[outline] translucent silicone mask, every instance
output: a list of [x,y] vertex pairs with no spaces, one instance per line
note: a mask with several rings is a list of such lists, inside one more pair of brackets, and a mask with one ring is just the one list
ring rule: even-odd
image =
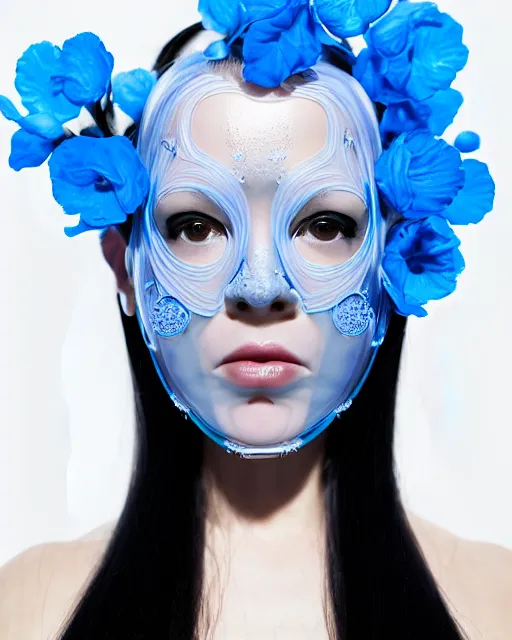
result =
[[[348,75],[323,61],[314,67],[315,80],[295,86],[292,96],[249,97],[241,84],[220,69],[213,70],[200,54],[181,60],[161,78],[147,105],[140,131],[139,152],[150,173],[152,188],[146,209],[135,217],[126,263],[134,283],[139,321],[161,379],[176,404],[209,436],[228,450],[247,456],[279,455],[296,450],[311,440],[349,405],[363,382],[387,328],[388,309],[381,285],[381,262],[387,226],[380,212],[373,175],[375,162],[380,153],[380,139],[373,107],[360,85]],[[224,340],[226,347],[239,348],[244,342],[273,340],[285,344],[290,335],[306,354],[308,339],[319,346],[310,356],[309,373],[287,385],[269,389],[240,388],[224,378],[204,353],[205,340]],[[359,208],[359,231],[352,237],[319,243],[310,241],[301,231],[312,210],[339,208],[342,202]],[[166,238],[165,217],[173,218],[173,207],[184,202],[218,220],[224,232],[214,232],[201,243]],[[239,322],[231,326],[226,316],[227,305],[241,302],[253,309],[265,309],[274,302],[296,306],[295,319],[262,330]],[[314,153],[300,162],[301,133],[308,130],[308,103],[326,122],[324,141]],[[261,135],[254,141],[244,129],[244,107],[249,99],[258,103],[262,121],[267,104],[273,111],[267,145]],[[269,414],[274,424],[257,429],[243,427],[252,397],[263,394],[279,410]],[[208,136],[208,110],[215,95],[230,101],[242,114]],[[284,108],[281,126],[278,104],[291,99],[303,103],[292,120]]]

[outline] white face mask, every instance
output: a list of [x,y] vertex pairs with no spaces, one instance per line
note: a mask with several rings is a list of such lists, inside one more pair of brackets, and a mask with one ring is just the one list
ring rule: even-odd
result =
[[371,103],[356,80],[324,62],[315,66],[317,80],[295,87],[292,95],[250,96],[243,84],[210,69],[200,54],[181,60],[161,78],[149,101],[140,130],[139,152],[150,173],[152,190],[146,210],[135,218],[126,264],[134,282],[139,320],[156,366],[173,400],[216,442],[243,455],[278,455],[300,448],[318,434],[348,406],[364,380],[388,325],[388,308],[381,284],[380,266],[387,226],[380,212],[372,171],[381,149],[378,127]]

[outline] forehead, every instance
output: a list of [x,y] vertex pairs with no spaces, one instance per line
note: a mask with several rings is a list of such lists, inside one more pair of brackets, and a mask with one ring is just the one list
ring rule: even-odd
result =
[[282,163],[288,171],[322,150],[326,144],[328,132],[328,120],[324,109],[319,103],[306,98],[292,97],[276,100],[267,100],[246,95],[242,93],[230,93],[226,92],[206,97],[200,101],[194,110],[191,126],[191,134],[196,146],[230,168],[243,156],[244,164]]

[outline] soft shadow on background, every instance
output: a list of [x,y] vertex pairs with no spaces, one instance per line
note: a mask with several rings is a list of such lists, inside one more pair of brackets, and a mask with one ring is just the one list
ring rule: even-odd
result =
[[[27,547],[45,541],[75,538],[119,515],[127,488],[132,454],[134,421],[130,377],[118,312],[113,279],[100,254],[97,234],[91,233],[68,240],[62,231],[65,224],[74,224],[53,201],[47,166],[15,173],[6,166],[14,126],[0,118],[0,194],[3,243],[0,255],[2,312],[0,322],[0,564]],[[481,225],[457,229],[467,265],[454,296],[428,306],[429,318],[410,320],[401,379],[396,452],[404,501],[414,512],[463,537],[485,540],[512,547],[512,510],[510,506],[512,433],[510,413],[512,344],[510,335],[512,228],[509,157],[512,140],[505,89],[510,75],[507,20],[496,20],[502,6],[496,0],[483,3],[472,0],[441,0],[438,5],[463,24],[471,60],[454,85],[467,99],[454,124],[444,136],[451,143],[459,130],[474,129],[482,136],[482,148],[475,156],[489,164],[497,185],[495,209]],[[102,0],[90,0],[80,7],[63,0],[35,1],[2,0],[0,11],[0,93],[16,98],[13,82],[16,60],[30,44],[47,39],[58,45],[78,32],[91,30],[101,37],[116,59],[116,72],[139,67],[149,68],[163,44],[179,30],[198,19],[195,0],[106,3]]]

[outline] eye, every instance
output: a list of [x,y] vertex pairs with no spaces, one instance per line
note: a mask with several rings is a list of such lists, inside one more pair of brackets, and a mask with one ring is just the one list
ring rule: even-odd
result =
[[312,215],[300,222],[293,235],[303,236],[309,234],[318,240],[323,242],[327,242],[335,239],[341,235],[343,238],[355,238],[357,233],[357,224],[350,216],[336,212],[320,212]]
[[223,225],[218,221],[205,214],[194,212],[187,212],[170,216],[166,221],[166,226],[169,239],[176,240],[181,237],[184,240],[190,243],[202,243],[219,236],[227,236],[226,231]]

